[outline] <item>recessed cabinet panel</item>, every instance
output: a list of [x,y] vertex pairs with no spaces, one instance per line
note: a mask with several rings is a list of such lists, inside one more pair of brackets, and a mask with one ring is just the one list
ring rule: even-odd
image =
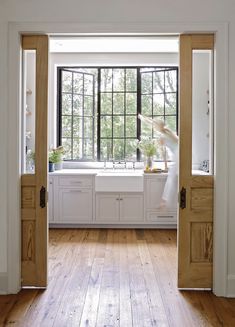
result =
[[104,194],[100,193],[102,194],[96,194],[96,220],[99,221],[104,221],[107,223],[117,221],[118,223],[119,219],[119,194]]
[[84,222],[84,223],[92,220],[92,190],[88,189],[76,189],[60,188],[58,192],[59,208],[60,208],[59,213],[59,220],[65,222],[69,222],[73,223]]
[[92,178],[88,176],[89,177],[85,176],[63,176],[59,177],[59,186],[63,186],[80,187],[92,187]]
[[120,220],[123,222],[132,222],[143,221],[143,196],[141,195],[136,195],[120,194]]

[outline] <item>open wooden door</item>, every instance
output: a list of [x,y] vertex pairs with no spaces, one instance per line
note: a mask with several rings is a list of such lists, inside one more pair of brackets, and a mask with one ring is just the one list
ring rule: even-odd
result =
[[179,179],[180,201],[178,231],[178,288],[212,288],[212,249],[213,227],[213,186],[214,182],[213,173],[213,61],[214,35],[180,35],[180,118],[179,122],[180,138],[180,154]]
[[46,35],[22,36],[23,70],[23,110],[22,165],[21,190],[21,215],[22,237],[22,286],[46,287],[47,283],[47,236],[48,232],[47,211],[47,175],[48,167],[47,150],[48,146],[47,139],[47,124],[48,65],[48,38]]

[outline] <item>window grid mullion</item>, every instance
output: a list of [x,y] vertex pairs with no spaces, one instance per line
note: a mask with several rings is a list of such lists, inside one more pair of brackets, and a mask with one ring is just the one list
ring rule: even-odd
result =
[[72,109],[71,107],[71,156],[72,160],[74,159],[73,156],[74,150],[73,152],[74,137],[73,122],[74,117],[73,116],[73,101],[74,93],[73,95],[74,85],[74,73],[72,73],[72,90],[71,105]]

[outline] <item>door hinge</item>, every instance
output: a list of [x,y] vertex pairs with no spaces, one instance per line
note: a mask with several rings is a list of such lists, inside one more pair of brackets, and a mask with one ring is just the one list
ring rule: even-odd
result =
[[180,192],[180,208],[182,209],[186,208],[186,188],[182,187],[181,191]]

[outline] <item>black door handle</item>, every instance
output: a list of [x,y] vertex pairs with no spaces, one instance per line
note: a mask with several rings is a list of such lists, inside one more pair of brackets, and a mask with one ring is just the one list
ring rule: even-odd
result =
[[180,192],[180,208],[182,209],[186,208],[186,188],[182,187],[181,191]]
[[43,208],[46,206],[46,188],[43,186],[42,185],[40,192],[40,207]]

